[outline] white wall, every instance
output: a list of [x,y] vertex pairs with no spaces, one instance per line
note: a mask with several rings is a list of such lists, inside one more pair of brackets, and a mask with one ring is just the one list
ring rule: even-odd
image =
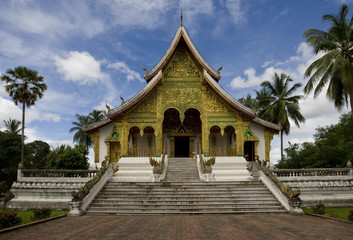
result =
[[105,142],[104,141],[111,133],[113,129],[114,125],[114,123],[111,123],[99,129],[100,136],[99,139],[99,163],[100,163],[104,160],[106,155],[107,155],[107,147]]
[[255,123],[251,122],[250,121],[250,125],[249,125],[252,132],[260,139],[258,145],[258,151],[259,159],[261,160],[265,160],[265,141],[264,134],[265,128]]

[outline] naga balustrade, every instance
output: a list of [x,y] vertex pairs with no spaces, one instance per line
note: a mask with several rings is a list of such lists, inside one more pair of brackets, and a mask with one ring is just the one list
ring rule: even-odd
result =
[[278,177],[304,177],[329,176],[349,176],[349,169],[345,168],[317,168],[313,169],[276,169],[272,170],[272,173]]
[[92,178],[96,176],[97,172],[97,170],[63,170],[43,169],[23,169],[21,170],[22,174],[22,177],[31,177],[52,178],[61,178],[63,177],[68,178]]

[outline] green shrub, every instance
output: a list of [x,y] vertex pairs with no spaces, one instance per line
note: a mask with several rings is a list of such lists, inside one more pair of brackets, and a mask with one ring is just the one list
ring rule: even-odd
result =
[[47,218],[49,218],[51,214],[52,210],[51,208],[44,208],[40,209],[37,209],[33,210],[33,212],[34,216],[32,220],[39,220]]
[[353,221],[353,209],[349,211],[347,218],[349,221]]
[[319,203],[315,205],[312,209],[313,209],[313,213],[317,214],[322,215],[326,214],[326,207],[323,203]]
[[21,218],[17,216],[17,212],[13,211],[7,211],[5,210],[0,213],[0,229],[11,227],[19,224],[23,221],[22,220]]

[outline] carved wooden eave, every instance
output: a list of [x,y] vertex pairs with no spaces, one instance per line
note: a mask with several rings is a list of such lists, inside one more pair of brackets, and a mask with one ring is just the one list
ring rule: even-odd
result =
[[235,99],[220,86],[211,76],[206,70],[203,71],[204,78],[209,84],[212,88],[215,91],[225,100],[233,107],[237,110],[241,112],[252,121],[260,125],[270,129],[273,130],[278,131],[282,130],[280,126],[269,122],[264,120],[257,117],[255,112],[242,104]]
[[107,117],[107,118],[101,121],[87,126],[84,130],[84,132],[92,132],[112,122],[112,118],[113,119],[120,114],[124,112],[125,112],[133,107],[138,103],[155,87],[161,78],[162,76],[162,71],[159,71],[148,84],[135,95],[121,105],[119,107],[115,108],[108,112]]
[[164,55],[158,63],[154,66],[152,70],[145,74],[144,78],[145,78],[148,83],[167,63],[173,54],[181,38],[182,37],[195,58],[199,63],[217,82],[219,81],[221,77],[220,73],[210,66],[207,62],[202,56],[192,41],[186,29],[183,25],[180,25],[168,49]]

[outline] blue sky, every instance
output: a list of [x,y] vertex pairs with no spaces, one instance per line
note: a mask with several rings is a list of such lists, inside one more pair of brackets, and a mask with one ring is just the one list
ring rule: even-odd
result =
[[[68,132],[77,113],[86,115],[95,108],[105,110],[105,102],[114,107],[120,104],[120,95],[126,100],[139,91],[145,84],[143,66],[150,70],[165,53],[180,23],[180,10],[183,10],[183,22],[196,46],[207,62],[217,70],[223,64],[221,86],[235,98],[239,98],[249,93],[254,95],[254,89],[258,90],[261,82],[265,80],[271,80],[275,72],[288,74],[297,82],[306,83],[303,74],[307,66],[317,58],[303,37],[303,33],[310,28],[327,30],[328,24],[322,22],[322,16],[327,13],[337,14],[343,2],[351,9],[349,16],[353,13],[353,1],[349,0],[223,0],[218,1],[206,0],[138,0],[134,1],[102,0],[55,0],[47,1],[24,0],[12,1],[2,0],[0,11],[0,73],[5,73],[7,69],[19,66],[25,66],[38,71],[45,79],[48,89],[36,105],[27,110],[26,133],[29,142],[38,139],[45,141],[55,147],[59,144],[72,144],[72,134]],[[290,135],[285,137],[285,142],[301,142],[311,140],[316,127],[336,123],[340,115],[348,110],[338,111],[326,99],[324,91],[316,100],[310,94],[301,103],[301,109],[307,121],[299,128],[292,126]],[[11,100],[0,82],[0,128],[4,126],[3,121],[12,118],[21,120],[21,110]],[[279,140],[276,136],[272,145],[271,157],[274,164],[279,158]]]

